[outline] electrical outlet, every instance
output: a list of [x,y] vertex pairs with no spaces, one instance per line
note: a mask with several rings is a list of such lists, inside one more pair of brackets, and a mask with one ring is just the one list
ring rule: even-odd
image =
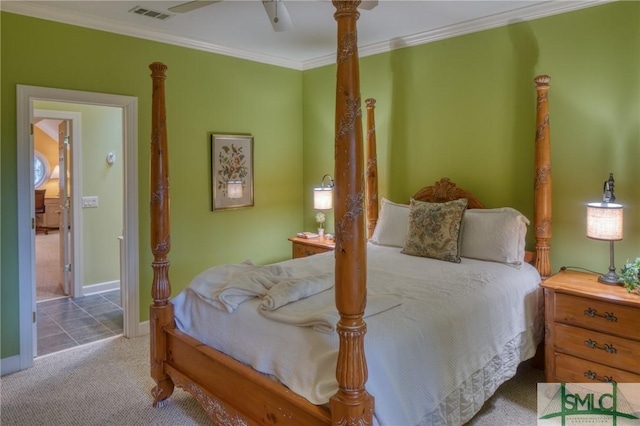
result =
[[97,208],[98,206],[98,196],[84,196],[86,197],[82,197],[82,207],[85,208]]

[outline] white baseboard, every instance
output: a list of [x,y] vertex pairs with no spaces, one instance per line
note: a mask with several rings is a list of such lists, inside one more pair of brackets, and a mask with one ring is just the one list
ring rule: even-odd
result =
[[83,296],[101,293],[103,292],[120,289],[120,283],[119,279],[114,281],[106,282],[91,285],[83,286],[82,288]]
[[20,356],[18,355],[0,359],[0,375],[3,376],[7,374],[10,374],[15,372],[20,371]]
[[150,333],[150,322],[148,321],[143,321],[145,322],[140,322],[138,326],[138,336],[147,335],[151,334]]

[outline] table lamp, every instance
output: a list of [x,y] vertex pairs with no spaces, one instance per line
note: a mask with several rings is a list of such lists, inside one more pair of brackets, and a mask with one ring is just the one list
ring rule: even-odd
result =
[[619,280],[614,263],[614,241],[620,241],[623,237],[623,206],[612,202],[616,200],[613,191],[614,182],[612,173],[610,175],[609,180],[605,182],[603,201],[598,203],[587,203],[587,237],[593,239],[605,241],[609,241],[610,245],[610,261],[609,272],[600,276],[597,280],[601,283],[611,285],[619,285]]

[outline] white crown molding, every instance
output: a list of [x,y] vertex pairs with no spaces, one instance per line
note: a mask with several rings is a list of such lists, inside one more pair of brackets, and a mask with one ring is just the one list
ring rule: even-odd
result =
[[[591,0],[575,1],[555,0],[519,9],[515,11],[505,12],[433,30],[379,43],[359,47],[359,56],[364,57],[387,52],[406,47],[416,46],[471,33],[499,27],[520,22],[533,20],[612,2],[618,0]],[[335,63],[335,53],[303,62],[302,70],[306,70],[328,65]]]
[[[307,61],[299,62],[222,46],[210,43],[124,25],[111,21],[70,14],[38,4],[33,4],[21,1],[1,1],[0,10],[47,20],[125,35],[233,57],[298,70],[307,70],[335,63],[335,54],[326,55]],[[360,56],[364,57],[392,51],[401,48],[419,45],[524,21],[528,21],[612,2],[618,0],[551,0],[544,3],[533,5],[513,11],[498,14],[392,40],[359,47]]]

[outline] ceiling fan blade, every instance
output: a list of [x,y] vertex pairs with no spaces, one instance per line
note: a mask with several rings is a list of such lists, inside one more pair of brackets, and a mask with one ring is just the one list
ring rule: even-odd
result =
[[168,8],[168,10],[174,13],[185,13],[194,10],[222,1],[223,0],[210,0],[212,1],[204,0],[195,0]]
[[268,16],[274,31],[280,32],[289,30],[293,28],[293,23],[284,3],[280,0],[262,0],[262,3]]
[[361,4],[359,5],[359,9],[368,10],[370,10],[374,8],[378,5],[379,1],[380,0],[362,0]]

